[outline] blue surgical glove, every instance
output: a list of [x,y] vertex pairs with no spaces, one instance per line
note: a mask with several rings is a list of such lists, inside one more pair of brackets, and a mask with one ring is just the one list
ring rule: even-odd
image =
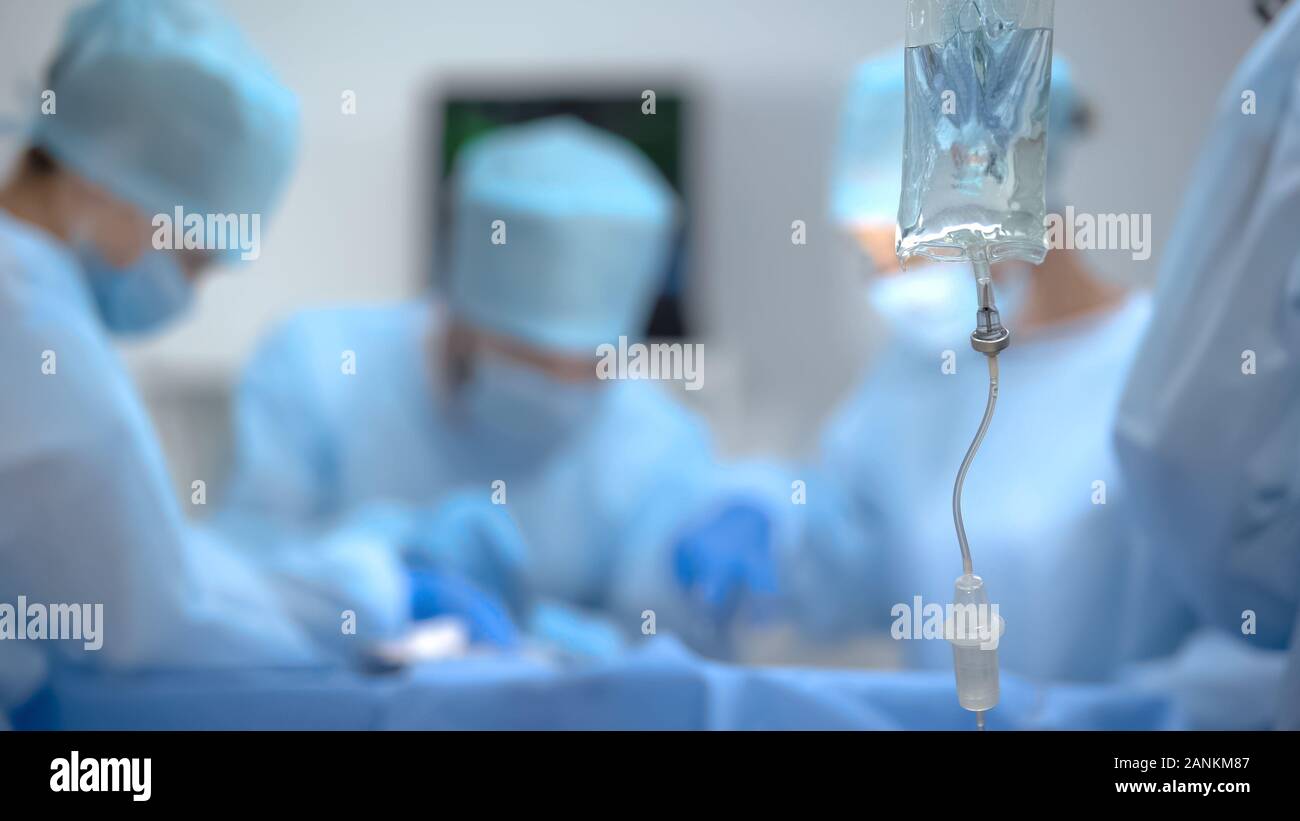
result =
[[764,509],[750,502],[736,501],[728,504],[712,515],[686,531],[678,540],[673,550],[674,576],[685,592],[718,626],[730,623],[743,606],[752,611],[771,603],[777,592],[777,576],[773,554],[772,522]]
[[457,574],[428,570],[414,569],[408,571],[411,593],[411,610],[414,621],[446,616],[461,619],[467,626],[471,643],[492,645],[510,649],[518,644],[518,632],[502,603],[492,595],[484,592]]
[[505,506],[492,504],[485,494],[477,492],[460,492],[449,495],[432,511],[419,517],[408,540],[407,563],[411,567],[455,574],[498,598],[516,618],[521,618],[529,609],[530,597],[526,576],[527,545]]

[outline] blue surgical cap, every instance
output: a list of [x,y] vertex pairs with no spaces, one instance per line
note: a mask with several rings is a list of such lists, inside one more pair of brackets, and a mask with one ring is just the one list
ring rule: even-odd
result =
[[287,177],[296,148],[298,111],[295,96],[272,77],[232,23],[209,4],[200,0],[100,0],[71,14],[47,80],[55,96],[55,113],[37,117],[31,139],[67,167],[148,214],[173,213],[178,206],[191,213],[266,213],[271,209]]
[[665,273],[676,226],[676,197],[671,187],[645,155],[627,141],[570,117],[556,117],[493,131],[469,144],[458,159],[453,177],[454,229],[448,299],[453,311],[470,323],[544,349],[565,352],[591,352],[600,344],[640,335]]
[[[903,51],[900,47],[884,55],[867,61],[858,68],[851,83],[841,115],[839,140],[832,173],[831,194],[832,218],[841,225],[872,223],[895,223],[901,194],[905,117],[905,73]],[[1066,150],[1077,134],[1078,96],[1069,62],[1059,56],[1053,58],[1048,129],[1048,181],[1049,191],[1057,180]]]

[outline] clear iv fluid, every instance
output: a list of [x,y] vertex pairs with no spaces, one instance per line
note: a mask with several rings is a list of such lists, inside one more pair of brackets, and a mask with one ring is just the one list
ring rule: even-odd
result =
[[980,245],[990,261],[1014,258],[1039,263],[1046,254],[1044,181],[1046,160],[1052,42],[1051,28],[1021,28],[995,23],[955,32],[944,42],[905,49],[907,135],[899,219],[899,256],[905,258],[918,254],[940,260],[968,261]]

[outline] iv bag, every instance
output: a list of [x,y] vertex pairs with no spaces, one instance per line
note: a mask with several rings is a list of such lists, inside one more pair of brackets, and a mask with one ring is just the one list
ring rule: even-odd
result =
[[908,23],[905,56],[906,120],[897,252],[902,261],[917,254],[937,260],[968,261],[982,256],[990,262],[1013,258],[1039,264],[1047,254],[1045,185],[1054,0],[907,0]]

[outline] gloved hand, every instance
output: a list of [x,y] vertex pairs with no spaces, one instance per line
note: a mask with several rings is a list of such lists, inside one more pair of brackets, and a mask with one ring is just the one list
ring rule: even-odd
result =
[[492,645],[510,649],[518,644],[518,631],[501,602],[463,578],[451,573],[414,569],[409,571],[412,618],[416,621],[438,617],[455,617],[464,622],[468,630],[471,643]]
[[742,607],[752,611],[760,611],[770,605],[777,592],[777,576],[774,556],[771,519],[763,508],[749,501],[733,501],[682,534],[673,549],[674,576],[685,592],[718,625],[728,624]]
[[406,557],[408,565],[414,568],[450,573],[463,578],[485,592],[496,596],[516,618],[522,618],[529,606],[531,597],[526,577],[527,550],[524,539],[504,505],[493,505],[484,492],[459,492],[446,497],[434,511],[419,517],[408,538]]

